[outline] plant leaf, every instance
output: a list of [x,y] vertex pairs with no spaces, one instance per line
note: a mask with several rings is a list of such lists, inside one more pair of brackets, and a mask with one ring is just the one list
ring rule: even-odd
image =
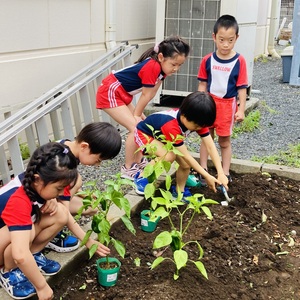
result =
[[208,279],[207,273],[203,263],[201,261],[198,261],[194,262],[194,263],[202,275],[207,279]]
[[212,214],[209,208],[205,206],[201,206],[201,209],[205,214],[209,220],[212,220],[213,218]]
[[131,211],[131,207],[130,203],[127,198],[123,197],[121,197],[120,200],[121,209],[123,209],[127,217],[130,218]]
[[147,184],[144,191],[144,195],[146,199],[147,199],[151,198],[154,194],[156,189],[154,183],[151,183]]
[[172,241],[172,237],[170,233],[171,232],[165,231],[163,232],[161,232],[155,239],[153,245],[153,249],[156,249],[161,248],[165,246],[170,245]]
[[151,266],[151,270],[158,266],[161,262],[165,260],[162,256],[160,256],[154,260]]
[[89,258],[91,259],[97,250],[98,248],[98,244],[94,244],[90,247],[89,252]]
[[182,267],[185,267],[188,259],[188,255],[186,251],[181,249],[180,250],[176,250],[174,253],[174,259],[176,266],[176,267],[179,271]]
[[126,251],[125,247],[121,241],[111,238],[111,242],[112,242],[116,250],[121,257],[124,258]]
[[91,230],[87,230],[87,231],[82,241],[81,242],[81,246],[85,245],[90,237],[93,231]]
[[122,220],[127,229],[133,234],[135,235],[136,231],[130,219],[125,215],[121,217]]

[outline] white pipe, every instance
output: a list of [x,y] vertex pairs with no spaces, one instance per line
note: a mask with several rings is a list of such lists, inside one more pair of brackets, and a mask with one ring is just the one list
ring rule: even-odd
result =
[[272,0],[271,5],[271,11],[270,26],[269,31],[268,48],[268,52],[272,57],[276,58],[280,58],[274,47],[275,42],[275,38],[276,34],[278,21],[281,3],[281,0]]
[[106,14],[105,15],[105,36],[106,46],[107,50],[110,50],[116,47],[116,0],[106,0],[105,3]]
[[278,40],[280,34],[282,29],[283,29],[284,26],[286,21],[286,17],[284,17],[281,24],[279,28],[276,36],[275,39]]

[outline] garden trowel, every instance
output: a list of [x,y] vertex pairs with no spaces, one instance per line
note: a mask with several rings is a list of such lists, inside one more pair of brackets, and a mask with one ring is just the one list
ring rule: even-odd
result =
[[224,185],[219,185],[217,189],[223,193],[226,199],[226,201],[222,201],[221,204],[223,206],[227,206],[228,204],[229,203],[233,201],[234,199],[234,197],[231,197],[231,199],[228,195],[226,188],[225,189]]

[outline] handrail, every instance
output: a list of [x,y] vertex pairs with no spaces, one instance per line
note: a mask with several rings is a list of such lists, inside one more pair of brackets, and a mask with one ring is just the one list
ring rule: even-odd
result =
[[72,84],[81,76],[85,74],[106,60],[111,56],[115,54],[128,44],[127,42],[123,42],[123,43],[106,53],[98,59],[85,67],[70,77],[47,92],[37,99],[27,105],[0,123],[0,134],[9,127],[15,122],[18,121],[29,113],[34,109],[35,109],[56,95],[64,89]]
[[13,127],[6,130],[6,132],[2,133],[0,137],[0,147],[9,140],[14,136],[15,136],[27,127],[36,121],[41,117],[50,112],[62,103],[69,97],[93,80],[106,71],[110,67],[112,66],[118,61],[124,57],[130,52],[138,46],[134,45],[126,49],[116,56],[111,60],[89,75],[85,78],[74,85],[60,95],[55,98],[47,103],[41,108],[28,116],[20,122]]
[[14,174],[18,174],[24,170],[26,163],[22,158],[20,140],[25,138],[25,142],[29,149],[31,155],[38,145],[45,143],[51,139],[60,139],[63,134],[63,137],[72,139],[77,132],[81,129],[83,125],[91,122],[104,121],[111,122],[115,125],[113,120],[101,110],[97,110],[94,104],[98,86],[103,78],[115,68],[126,67],[132,64],[131,59],[131,55],[134,50],[138,48],[138,45],[130,45],[126,44],[115,48],[100,57],[101,58],[90,64],[72,76],[43,95],[4,120],[0,124],[0,180],[3,184],[7,183]]

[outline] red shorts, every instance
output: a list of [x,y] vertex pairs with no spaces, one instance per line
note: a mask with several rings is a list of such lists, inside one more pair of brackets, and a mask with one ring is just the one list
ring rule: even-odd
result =
[[[137,129],[135,129],[134,136],[135,143],[139,146],[137,147],[141,147],[151,143],[154,139],[153,137],[149,136],[143,132]],[[142,150],[143,154],[145,154],[145,149]]]
[[99,109],[108,108],[112,108],[116,107],[130,104],[132,102],[133,96],[127,93],[124,89],[121,84],[112,73],[102,80],[102,82],[97,91],[96,98],[96,108]]
[[215,128],[216,132],[217,135],[220,136],[224,137],[229,136],[232,134],[234,123],[234,118],[235,114],[237,111],[237,103],[236,98],[225,99],[217,97],[213,95],[212,96],[216,104],[216,119],[212,127],[210,128]]

